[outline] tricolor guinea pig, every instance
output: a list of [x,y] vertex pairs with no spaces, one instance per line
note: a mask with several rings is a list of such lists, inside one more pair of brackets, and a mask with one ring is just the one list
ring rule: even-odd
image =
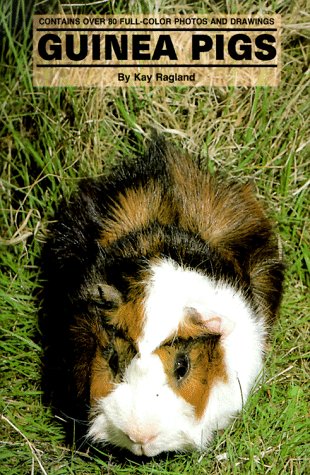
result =
[[154,456],[163,451],[182,451],[205,448],[217,430],[225,428],[243,406],[255,381],[261,372],[268,333],[278,311],[282,288],[283,270],[276,236],[262,206],[253,194],[252,186],[229,182],[209,176],[189,157],[166,144],[162,138],[157,138],[144,156],[118,164],[107,177],[83,180],[69,203],[61,206],[47,246],[47,284],[50,306],[50,319],[58,322],[54,342],[58,356],[58,369],[65,377],[64,397],[69,398],[69,406],[82,409],[87,416],[87,437],[96,444],[110,444],[127,449],[137,455]]

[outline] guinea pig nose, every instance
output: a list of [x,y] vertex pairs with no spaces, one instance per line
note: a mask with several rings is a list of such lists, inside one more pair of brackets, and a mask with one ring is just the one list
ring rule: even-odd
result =
[[141,433],[139,434],[134,432],[130,432],[126,434],[127,436],[130,440],[132,442],[139,445],[144,445],[150,442],[155,439],[157,435],[155,435],[151,433],[147,433],[145,434]]

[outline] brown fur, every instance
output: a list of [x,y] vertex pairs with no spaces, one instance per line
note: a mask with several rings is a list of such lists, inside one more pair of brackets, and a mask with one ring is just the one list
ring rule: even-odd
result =
[[[220,344],[219,336],[217,337],[208,333],[201,317],[196,311],[188,310],[183,320],[179,326],[178,331],[165,341],[155,352],[160,358],[162,362],[170,385],[176,394],[182,397],[195,408],[196,417],[199,419],[204,413],[211,389],[218,380],[226,381],[227,377],[224,359],[224,351]],[[184,381],[178,382],[174,375],[174,365],[177,353],[184,351],[188,356],[190,360],[190,370],[189,375],[185,376]]]
[[[126,368],[135,354],[134,349],[128,341],[122,338],[117,337],[111,342],[103,330],[101,333],[101,343],[105,346],[98,346],[95,357],[94,357],[91,368],[90,387],[90,401],[92,406],[94,406],[97,400],[102,397],[106,397],[114,389],[115,384],[119,383]],[[103,354],[108,343],[112,343],[111,349],[117,353],[119,361],[118,362],[119,368],[116,376],[109,366],[108,358]]]
[[74,363],[73,366],[73,373],[75,384],[74,390],[78,398],[82,398],[87,399],[89,396],[88,392],[89,376],[89,370],[96,352],[98,331],[99,327],[97,322],[87,319],[86,320],[82,314],[76,317],[75,324],[70,327],[70,339],[76,344],[76,349],[71,356]]
[[100,243],[104,246],[110,245],[114,241],[126,234],[139,228],[147,226],[152,220],[156,220],[162,224],[167,224],[173,222],[173,213],[169,201],[163,196],[163,192],[160,186],[151,181],[147,188],[138,187],[129,189],[124,193],[120,193],[110,211],[109,215],[105,220],[103,224],[103,230],[101,234]]
[[[176,159],[168,150],[167,157],[168,167],[172,182],[168,195],[164,193],[163,187],[151,180],[147,187],[132,188],[118,195],[108,219],[104,222],[100,243],[106,246],[129,233],[145,227],[155,221],[163,225],[177,222],[180,227],[199,236],[231,263],[239,276],[249,273],[255,299],[266,318],[270,323],[274,317],[276,309],[267,304],[266,294],[272,292],[273,284],[261,249],[253,253],[250,262],[239,258],[236,248],[251,235],[271,235],[271,227],[262,207],[253,194],[253,187],[248,184],[225,184],[199,170],[193,161],[186,156],[181,156]],[[217,380],[225,380],[227,376],[225,368],[223,351],[219,344],[213,347],[209,340],[202,339],[208,334],[206,327],[198,316],[188,312],[175,335],[168,338],[156,352],[161,358],[170,384],[174,391],[195,407],[195,412],[198,419],[203,414],[211,388]],[[131,300],[109,314],[111,324],[123,329],[134,342],[141,336],[143,324],[143,300],[136,297],[144,291],[139,283]],[[178,346],[173,346],[179,339],[192,342],[190,346],[191,372],[179,385],[173,375],[173,368]],[[159,252],[163,249],[165,237],[160,227],[150,235],[139,234],[135,246],[145,256],[153,249]],[[274,252],[275,242],[270,238],[270,250]]]
[[[124,303],[120,303],[118,307],[106,312],[106,317],[109,324],[124,336],[111,337],[104,328],[100,328],[97,336],[99,343],[92,365],[90,388],[91,404],[93,405],[98,398],[107,396],[113,389],[114,385],[120,381],[123,372],[136,352],[136,343],[141,335],[144,317],[143,312],[143,300],[141,296],[141,285],[133,282],[131,285],[130,300]],[[120,367],[117,376],[112,373],[107,357],[102,352],[99,348],[105,349],[112,344],[113,351],[117,353]]]
[[250,234],[264,228],[270,229],[270,225],[265,215],[262,207],[253,194],[253,187],[249,184],[241,184],[223,183],[197,169],[196,165],[189,158],[185,157],[178,161],[171,160],[171,170],[175,183],[174,193],[177,200],[180,219],[179,224],[184,228],[200,235],[200,237],[220,252],[224,257],[235,265],[236,270],[240,271],[240,264],[235,256],[234,245]]
[[128,301],[118,307],[116,310],[112,310],[107,313],[107,316],[110,324],[117,328],[122,330],[127,337],[129,341],[137,342],[142,332],[144,316],[143,309],[143,299],[140,297],[132,301]]
[[[161,359],[169,384],[173,391],[184,399],[194,407],[195,413],[197,419],[201,418],[205,410],[211,389],[217,381],[226,381],[227,377],[224,359],[224,351],[217,342],[213,340],[203,339],[192,339],[186,344],[174,344],[161,346],[155,352]],[[183,345],[190,359],[190,363],[191,367],[189,373],[184,379],[178,382],[174,375],[174,363],[178,351],[182,351]]]
[[[220,254],[226,261],[231,263],[241,278],[246,275],[250,278],[253,292],[257,305],[263,313],[268,323],[272,323],[277,312],[277,305],[266,304],[267,296],[278,293],[278,283],[270,277],[268,267],[272,259],[281,260],[275,253],[278,247],[271,225],[260,202],[255,198],[252,185],[226,182],[204,174],[189,157],[181,155],[176,158],[174,151],[170,151],[168,146],[166,158],[169,174],[172,181],[168,194],[162,185],[151,180],[145,187],[131,188],[124,193],[119,194],[110,210],[108,218],[104,221],[100,241],[104,247],[132,232],[142,229],[153,222],[161,224],[176,224],[183,229],[199,236]],[[151,236],[140,234],[136,243],[136,247],[143,256],[153,250],[158,253],[162,251],[165,237],[161,229],[157,229]],[[258,239],[264,239],[264,251],[259,244],[256,254],[254,249],[250,252],[241,246],[255,246]]]
[[109,366],[108,362],[104,359],[100,353],[100,349],[97,348],[96,354],[93,360],[91,368],[90,393],[90,401],[92,406],[100,397],[105,397],[112,391],[114,386],[113,379]]

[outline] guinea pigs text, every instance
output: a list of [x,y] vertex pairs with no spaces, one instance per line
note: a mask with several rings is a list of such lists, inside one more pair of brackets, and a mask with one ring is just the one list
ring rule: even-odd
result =
[[268,332],[277,314],[282,290],[283,270],[275,234],[262,206],[253,194],[252,186],[229,182],[209,176],[197,166],[193,160],[169,146],[160,138],[155,140],[145,155],[118,165],[108,177],[83,180],[70,202],[61,206],[45,250],[45,259],[48,317],[52,335],[47,350],[55,356],[50,384],[58,380],[64,383],[58,402],[63,403],[71,417],[88,420],[86,430],[88,438],[95,443],[110,444],[127,449],[138,455],[153,456],[163,451],[181,451],[205,448],[215,431],[225,427],[241,409],[262,367]]

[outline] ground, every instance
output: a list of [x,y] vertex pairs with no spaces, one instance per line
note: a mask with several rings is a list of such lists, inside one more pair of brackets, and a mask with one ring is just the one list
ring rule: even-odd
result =
[[[307,291],[309,280],[309,237],[306,222],[309,205],[309,99],[308,40],[306,0],[253,2],[251,12],[282,13],[282,76],[280,87],[235,88],[179,87],[83,89],[65,88],[33,88],[31,81],[31,17],[34,7],[25,0],[7,1],[0,14],[0,25],[4,40],[1,46],[0,127],[0,192],[1,248],[0,302],[1,360],[0,414],[1,474],[8,474],[162,474],[305,474],[309,466],[308,381],[309,376],[307,338],[309,330],[309,297]],[[151,131],[154,126],[170,140],[186,150],[210,172],[219,171],[243,181],[251,179],[259,195],[265,200],[278,229],[286,265],[285,292],[279,318],[273,332],[266,361],[264,382],[258,385],[240,417],[222,434],[218,434],[209,449],[202,453],[172,455],[142,462],[94,448],[67,447],[65,443],[63,423],[43,403],[40,382],[42,351],[38,319],[41,302],[40,254],[53,213],[62,197],[68,197],[81,177],[100,175],[122,157],[130,157],[143,150]],[[152,12],[157,4],[162,12],[221,12],[244,13],[248,12],[248,1],[191,2],[164,1],[111,2],[110,11]],[[58,11],[58,2],[38,2],[37,11]],[[80,11],[95,12],[95,6]]]

